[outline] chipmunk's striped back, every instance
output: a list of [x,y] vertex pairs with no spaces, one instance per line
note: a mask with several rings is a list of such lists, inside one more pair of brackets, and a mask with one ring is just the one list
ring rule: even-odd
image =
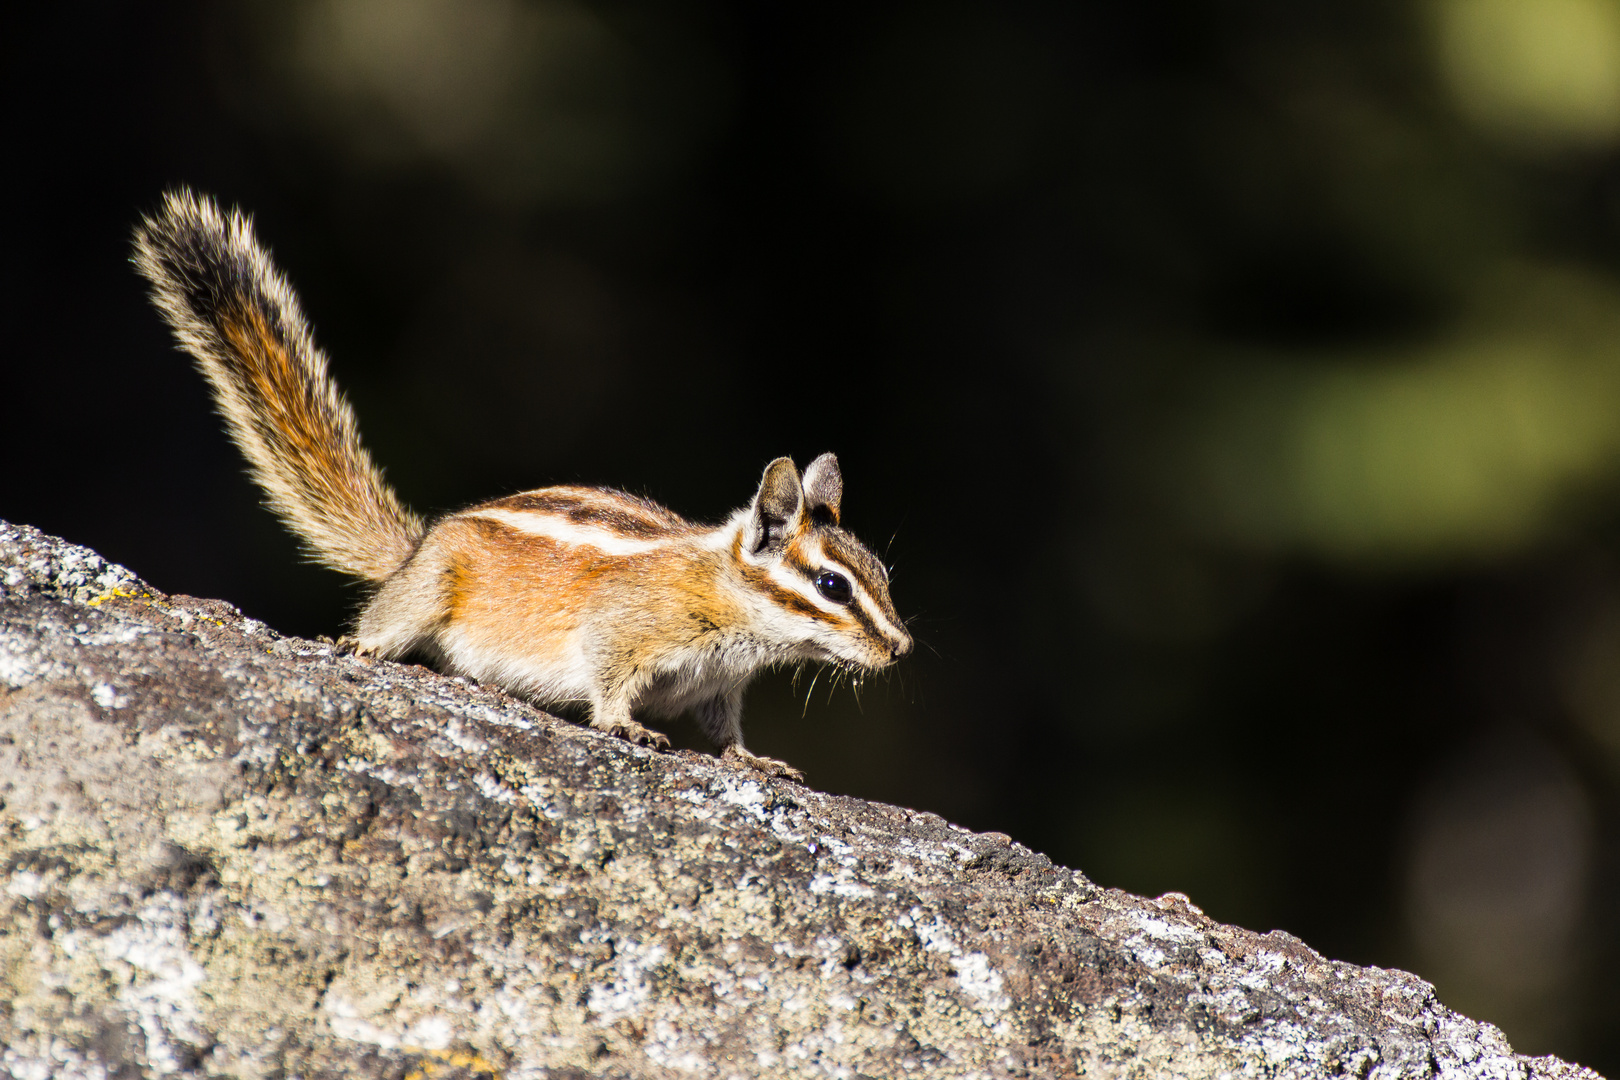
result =
[[648,500],[611,489],[574,486],[558,486],[519,494],[492,501],[462,511],[462,515],[498,521],[522,532],[550,536],[563,542],[585,544],[609,554],[627,554],[691,537],[701,530],[664,507]]
[[[723,552],[729,561],[729,570],[751,595],[762,597],[784,611],[897,647],[910,641],[889,599],[887,570],[861,543],[837,525],[835,512],[828,511],[822,523],[803,513],[773,558],[763,558],[745,548],[746,531],[733,522],[715,529],[694,525],[661,505],[614,489],[561,486],[527,492],[475,506],[456,516],[498,523],[527,537],[545,538],[592,561],[668,554],[683,557],[692,552]],[[817,582],[830,572],[849,582],[848,600],[831,600]],[[827,454],[821,468],[836,469],[835,459]]]
[[879,670],[910,650],[912,642],[889,598],[887,571],[840,523],[842,480],[836,457],[824,453],[801,474],[787,457],[770,463],[751,502],[717,527],[694,525],[658,504],[611,489],[570,486],[546,488],[493,500],[442,518],[429,529],[401,505],[360,443],[353,414],[329,376],[292,291],[254,239],[248,219],[183,191],[171,195],[136,233],[136,264],[152,283],[154,300],[211,384],[219,408],[271,506],[324,563],[379,584],[355,628],[359,651],[388,658],[422,655],[449,671],[492,682],[544,704],[586,703],[593,727],[641,742],[668,744],[634,717],[668,717],[689,710],[726,755],[779,775],[798,775],[789,767],[743,750],[740,723],[743,688],[770,665],[822,661],[857,670]]

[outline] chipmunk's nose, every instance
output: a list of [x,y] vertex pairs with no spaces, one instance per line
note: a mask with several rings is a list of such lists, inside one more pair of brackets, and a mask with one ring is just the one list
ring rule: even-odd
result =
[[890,649],[891,655],[891,660],[896,660],[908,654],[913,649],[913,640],[908,634],[898,642],[891,645]]

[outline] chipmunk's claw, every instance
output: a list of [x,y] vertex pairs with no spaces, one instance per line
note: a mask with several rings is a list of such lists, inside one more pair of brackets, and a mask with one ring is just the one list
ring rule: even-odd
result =
[[737,744],[733,744],[722,750],[721,758],[772,776],[803,782],[805,777],[801,771],[779,760],[752,754]]
[[667,736],[647,728],[635,721],[625,721],[612,724],[605,729],[607,733],[633,743],[650,747],[656,750],[667,750],[671,744]]
[[331,641],[334,648],[338,653],[351,655],[360,660],[372,660],[378,658],[380,652],[376,647],[365,648],[361,646],[357,638],[351,635],[343,635]]

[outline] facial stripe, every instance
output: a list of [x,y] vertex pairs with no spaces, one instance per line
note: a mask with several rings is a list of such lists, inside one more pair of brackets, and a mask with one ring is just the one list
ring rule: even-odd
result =
[[[908,635],[898,629],[857,573],[851,569],[829,559],[826,568],[843,574],[854,584],[854,596],[848,605],[834,605],[836,610],[846,612],[873,638],[887,642],[900,640]],[[828,605],[832,601],[822,601]]]
[[790,591],[815,607],[819,615],[840,616],[844,610],[842,605],[833,604],[822,596],[798,571],[782,564],[766,569],[766,576],[780,588]]
[[[860,604],[863,625],[872,624],[874,636],[889,642],[896,642],[904,640],[910,636],[890,618],[888,614],[863,588],[857,596],[857,604]],[[881,628],[883,632],[879,633],[876,628]]]
[[818,595],[813,596],[798,589],[793,578],[785,574],[780,563],[774,566],[764,565],[744,551],[743,532],[739,529],[733,534],[730,545],[732,558],[743,577],[750,585],[764,593],[777,605],[797,614],[820,621],[838,622],[833,613],[822,609],[824,602]]
[[784,565],[801,576],[806,580],[813,583],[818,576],[819,572],[816,567],[802,557],[797,551],[790,549],[784,556]]
[[887,571],[871,552],[848,534],[837,528],[820,529],[818,537],[822,549],[829,557],[852,567],[860,567],[862,579],[886,584],[888,580]]
[[888,596],[888,577],[886,569],[869,551],[840,529],[825,529],[819,531],[818,537],[825,560],[832,564],[841,564],[851,569],[851,579],[861,585],[860,595],[871,604],[867,614],[886,631],[885,637],[890,640],[904,640],[909,638]]
[[837,622],[835,613],[822,609],[819,596],[812,598],[794,588],[790,579],[786,580],[777,577],[780,568],[768,569],[751,564],[743,563],[743,576],[757,588],[766,593],[777,605],[804,616],[821,621]]
[[[817,529],[796,535],[773,565],[744,551],[741,531],[732,535],[731,555],[751,585],[766,592],[778,605],[815,620],[841,627],[859,626],[868,638],[893,647],[909,641],[909,635],[901,626],[887,598],[887,574],[875,557],[850,536],[834,529]],[[835,604],[820,595],[813,582],[822,570],[832,570],[848,577],[855,591],[850,604]],[[846,560],[833,556],[833,551],[854,556]]]
[[[786,548],[780,566],[788,573],[778,579],[779,584],[803,595],[828,615],[845,615],[845,621],[855,621],[873,638],[888,643],[904,641],[908,636],[879,598],[883,592],[874,590],[869,579],[854,566],[839,559],[829,549],[830,545],[824,542],[828,535],[813,533]],[[854,594],[849,604],[838,604],[823,597],[815,586],[817,579],[825,569],[839,573],[852,583]],[[855,549],[867,557],[862,561],[866,569],[879,565],[862,549]],[[814,591],[800,588],[800,580],[810,584]],[[836,545],[850,551],[852,546],[847,543]],[[886,581],[880,578],[877,584],[880,591]]]

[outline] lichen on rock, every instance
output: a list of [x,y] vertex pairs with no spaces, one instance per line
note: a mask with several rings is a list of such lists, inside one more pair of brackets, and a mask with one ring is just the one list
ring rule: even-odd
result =
[[1495,1029],[1449,1012],[1414,975],[1327,961],[1293,938],[1218,925],[1176,893],[1153,901],[1102,888],[997,834],[975,835],[924,813],[816,792],[690,752],[656,753],[554,718],[496,690],[278,635],[220,602],[166,595],[92,553],[29,528],[0,524],[0,1075],[23,1077],[203,1076],[552,1077],[920,1076],[1595,1077],[1576,1065],[1515,1055]]

